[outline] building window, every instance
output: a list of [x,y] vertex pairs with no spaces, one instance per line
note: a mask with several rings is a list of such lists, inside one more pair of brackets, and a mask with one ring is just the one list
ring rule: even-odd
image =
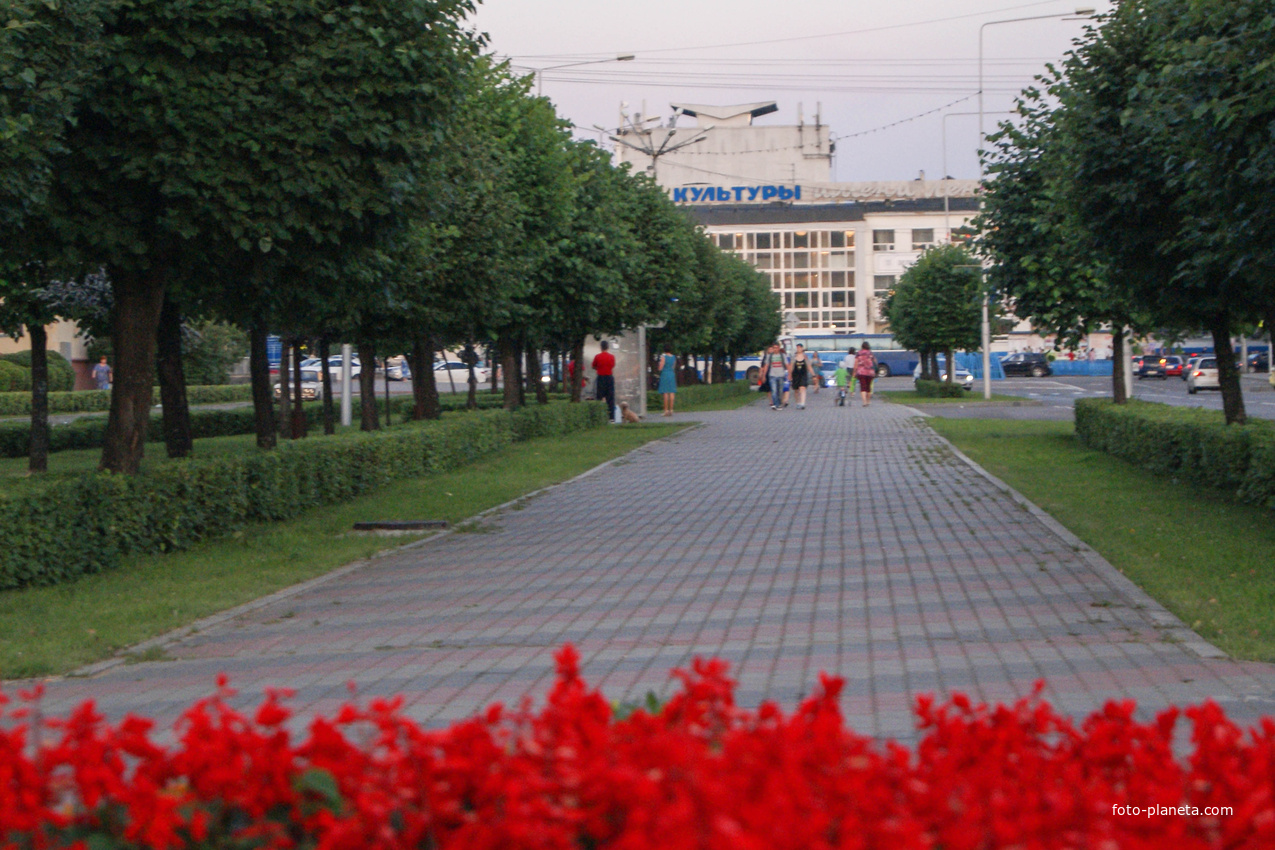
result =
[[756,246],[758,250],[769,249],[772,247],[771,242],[771,233],[757,233],[755,237],[756,241]]
[[927,229],[912,229],[912,250],[917,251],[921,251],[931,247],[935,244],[934,233],[934,228]]
[[808,233],[804,231],[799,231],[794,234],[794,240],[793,247],[798,248],[805,248],[810,247],[810,242]]
[[807,308],[810,306],[809,299],[809,293],[804,291],[794,292],[794,306],[798,308]]
[[831,306],[834,308],[843,308],[847,306],[847,293],[843,291],[834,291],[830,293],[831,299]]
[[810,267],[809,261],[810,257],[809,253],[804,251],[793,253],[794,265],[795,268],[803,269]]
[[897,278],[893,275],[876,275],[874,278],[874,291],[879,298],[895,288]]
[[873,230],[873,245],[874,251],[894,251],[895,231],[891,230]]

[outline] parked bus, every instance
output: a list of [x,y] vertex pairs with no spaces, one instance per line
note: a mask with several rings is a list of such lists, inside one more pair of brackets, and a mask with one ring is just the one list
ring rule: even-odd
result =
[[[878,362],[877,377],[889,377],[893,375],[910,376],[921,361],[918,352],[900,348],[890,334],[799,334],[778,338],[787,355],[791,356],[797,344],[802,344],[808,352],[817,352],[826,372],[831,373],[839,362],[851,351],[858,351],[864,341],[868,342]],[[735,377],[755,383],[759,381],[760,355],[737,358]]]

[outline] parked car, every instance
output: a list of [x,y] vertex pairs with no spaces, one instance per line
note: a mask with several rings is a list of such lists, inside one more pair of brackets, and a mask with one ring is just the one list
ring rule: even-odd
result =
[[412,375],[409,362],[406,356],[401,356],[388,358],[385,367],[385,375],[388,380],[402,381],[411,379]]
[[[955,371],[955,383],[963,389],[970,391],[974,384],[974,376],[969,371],[958,367]],[[941,380],[947,381],[948,377],[946,367],[945,358],[941,356],[938,358]],[[920,378],[922,371],[922,367],[918,364],[913,373],[914,380]]]
[[[466,387],[469,377],[468,367],[461,361],[436,361],[434,366],[435,380],[439,388],[449,387],[454,383],[457,388]],[[475,376],[479,384],[486,384],[489,380],[490,372],[486,367],[475,366]]]
[[[329,369],[334,379],[339,380],[339,374],[342,367],[342,355],[336,354],[328,357]],[[321,372],[321,358],[307,358],[300,363],[303,370],[308,369]],[[361,365],[358,357],[351,357],[351,377],[358,377],[361,372]]]
[[1054,374],[1047,357],[1044,353],[1018,352],[1003,358],[1000,362],[1006,377],[1016,376],[1045,377]]
[[1218,374],[1217,361],[1215,357],[1204,357],[1199,360],[1195,368],[1190,371],[1187,378],[1187,385],[1188,393],[1194,394],[1200,389],[1220,389]]
[[[302,368],[301,375],[301,396],[303,400],[315,400],[322,397],[322,377],[321,372],[313,369]],[[280,382],[274,386],[274,398],[280,399],[282,386]]]

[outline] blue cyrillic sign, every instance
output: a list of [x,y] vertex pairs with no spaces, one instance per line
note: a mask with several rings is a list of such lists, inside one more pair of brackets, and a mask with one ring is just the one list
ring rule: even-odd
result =
[[699,187],[691,187],[675,188],[671,190],[673,201],[679,203],[739,202],[759,202],[801,200],[801,186],[768,186]]

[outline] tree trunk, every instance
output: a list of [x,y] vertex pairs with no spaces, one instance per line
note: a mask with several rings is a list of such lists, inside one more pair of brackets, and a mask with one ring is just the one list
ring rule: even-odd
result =
[[518,406],[523,407],[527,405],[524,379],[523,355],[522,353],[523,345],[516,343],[513,346],[514,374],[511,379],[516,389],[518,402]]
[[31,344],[32,397],[28,468],[30,473],[42,473],[47,471],[50,440],[48,416],[48,383],[47,330],[44,325],[26,325]]
[[1113,402],[1118,405],[1126,404],[1128,400],[1128,390],[1124,378],[1124,365],[1126,357],[1125,348],[1125,327],[1118,323],[1113,323],[1112,338],[1113,379],[1112,392]]
[[503,364],[499,347],[497,346],[494,353],[490,344],[487,349],[489,358],[491,361],[491,369],[489,374],[490,386],[490,392],[494,395],[501,391],[498,385],[503,368]]
[[517,377],[516,361],[518,360],[517,349],[511,340],[506,337],[502,337],[497,344],[500,361],[500,367],[502,375],[504,409],[513,410],[519,408],[519,391],[520,387]]
[[132,475],[138,473],[143,457],[152,400],[157,333],[164,294],[164,269],[156,267],[144,275],[114,271],[112,275],[115,301],[111,335],[116,359],[108,425],[100,463],[100,470]]
[[293,339],[293,350],[292,355],[293,367],[293,401],[291,413],[291,439],[300,439],[307,436],[307,430],[305,412],[303,406],[301,361],[302,363],[300,339]]
[[380,423],[375,390],[375,350],[371,344],[361,343],[357,347],[358,357],[361,363],[359,376],[360,386],[361,431],[375,431],[380,429]]
[[390,381],[388,370],[388,358],[387,356],[383,369],[383,378],[385,391],[386,411],[386,427],[392,426],[392,411],[391,404]]
[[575,363],[574,374],[570,376],[570,402],[579,403],[582,399],[582,383],[584,339],[579,339],[573,346],[571,353],[571,362]]
[[947,379],[950,384],[954,385],[955,373],[954,351],[950,348],[945,350],[946,366]]
[[254,407],[256,442],[258,448],[264,450],[274,449],[276,445],[276,429],[274,419],[274,410],[270,378],[267,345],[267,329],[263,319],[259,318],[254,321],[249,329],[250,345],[250,375]]
[[466,408],[470,410],[477,410],[477,387],[478,383],[475,370],[478,358],[473,342],[467,342],[464,347],[464,361],[468,366],[467,395]]
[[528,394],[533,394],[539,404],[547,404],[548,400],[541,374],[539,351],[533,345],[528,344],[525,349],[525,378],[526,390]]
[[1240,374],[1235,365],[1235,358],[1231,344],[1231,332],[1229,316],[1223,315],[1216,318],[1210,327],[1218,370],[1219,383],[1223,401],[1223,410],[1227,424],[1246,424],[1246,415],[1240,382]]
[[331,381],[331,371],[329,362],[330,350],[330,344],[327,336],[319,338],[318,347],[322,380],[322,412],[324,435],[335,435],[336,416]]
[[417,338],[413,344],[412,366],[414,403],[413,416],[414,420],[438,420],[441,416],[441,409],[433,366],[433,341],[428,335]]
[[188,457],[193,448],[193,437],[182,358],[181,317],[178,307],[170,298],[165,297],[161,311],[157,339],[158,354],[157,367],[162,407],[162,425],[168,458]]
[[285,437],[289,437],[291,429],[291,350],[290,338],[282,337],[280,341],[281,345],[281,355],[279,371],[279,416],[278,423],[279,433]]

